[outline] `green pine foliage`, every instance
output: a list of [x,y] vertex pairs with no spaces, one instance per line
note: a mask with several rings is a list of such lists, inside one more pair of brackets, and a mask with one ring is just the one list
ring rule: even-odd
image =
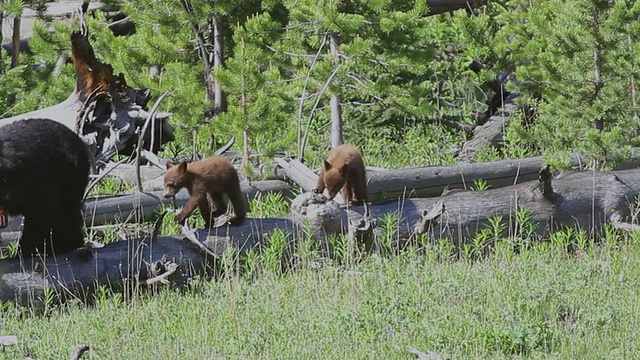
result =
[[[640,64],[637,42],[640,35],[637,19],[640,14],[640,8],[635,1],[604,2],[597,0],[576,0],[572,1],[548,1],[517,12],[505,12],[500,22],[505,26],[499,31],[498,38],[503,50],[510,52],[509,60],[515,64],[518,81],[517,89],[523,92],[523,102],[535,108],[539,115],[530,127],[514,121],[512,129],[516,137],[528,147],[549,156],[559,152],[579,151],[600,159],[618,160],[626,154],[620,149],[639,144],[638,132],[637,97],[631,88],[637,89],[636,72]],[[600,74],[600,82],[596,76],[597,70]],[[603,125],[599,130],[598,121]]]
[[[470,135],[441,124],[440,118],[471,124],[486,110],[493,93],[488,82],[511,69],[516,70],[507,90],[520,93],[519,102],[528,107],[529,116],[514,119],[505,134],[501,149],[484,149],[476,160],[486,160],[541,155],[561,165],[569,153],[577,151],[612,164],[628,155],[630,147],[640,144],[637,73],[640,6],[633,1],[604,2],[597,0],[545,1],[528,6],[526,1],[488,2],[471,12],[459,11],[426,17],[427,1],[408,2],[393,0],[360,1],[256,0],[210,2],[191,0],[193,11],[187,13],[180,2],[162,0],[139,2],[122,1],[124,11],[136,25],[135,35],[116,37],[107,28],[101,12],[86,17],[96,55],[124,75],[131,86],[150,88],[155,96],[169,92],[160,109],[174,113],[172,120],[183,148],[210,153],[209,140],[213,138],[216,146],[248,132],[250,149],[267,159],[276,153],[303,155],[310,166],[317,166],[329,149],[330,95],[340,96],[345,140],[361,147],[370,164],[389,167],[455,163],[455,152]],[[48,32],[49,22],[40,19],[30,43],[34,56],[22,55],[20,66],[10,70],[8,61],[3,61],[0,76],[0,115],[9,116],[61,102],[72,90],[75,82],[72,64],[64,65],[61,75],[52,75],[60,53],[70,53],[69,32],[78,26],[58,21],[53,22],[54,33]],[[208,120],[205,114],[213,106],[205,101],[204,69],[192,24],[197,24],[209,40],[208,24],[214,17],[222,23],[224,65],[213,73],[226,95],[227,110]],[[332,34],[338,41],[336,57],[329,54]],[[161,74],[151,79],[149,69],[161,64]],[[7,2],[4,11],[10,13],[17,2]],[[468,67],[474,61],[484,64],[481,70]],[[305,144],[305,154],[298,154],[303,139]]]

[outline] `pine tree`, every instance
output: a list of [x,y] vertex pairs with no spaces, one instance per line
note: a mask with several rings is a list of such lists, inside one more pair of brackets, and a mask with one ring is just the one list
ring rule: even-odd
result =
[[573,0],[540,2],[519,12],[506,13],[502,20],[505,26],[502,30],[504,49],[511,53],[510,59],[516,65],[517,77],[525,95],[524,100],[539,112],[534,124],[527,127],[517,123],[513,125],[511,136],[547,154],[564,154],[576,150],[585,152],[598,159],[618,159],[625,154],[619,149],[638,145],[637,86],[636,74],[639,66],[637,17],[640,13],[640,6],[634,1]]
[[[299,110],[291,120],[297,122],[299,155],[304,156],[305,134],[311,134],[312,147],[327,140],[328,123],[333,110],[335,129],[342,128],[335,118],[341,116],[344,120],[345,137],[350,141],[371,137],[373,130],[388,126],[397,129],[400,138],[408,125],[425,123],[460,110],[441,106],[438,102],[449,97],[459,102],[454,84],[460,81],[465,87],[475,82],[466,66],[470,61],[466,56],[456,57],[465,50],[450,43],[458,35],[448,28],[450,21],[447,15],[426,18],[426,1],[410,3],[387,0],[372,2],[327,0],[318,2],[309,0],[299,1],[284,0],[283,4],[289,12],[289,22],[276,42],[264,45],[272,50],[282,70],[292,81],[287,83],[291,95],[301,98]],[[334,135],[333,145],[341,143],[341,135]],[[440,50],[446,46],[452,47],[452,55]],[[454,74],[459,78],[449,83],[445,80]],[[336,101],[342,106],[336,112]]]

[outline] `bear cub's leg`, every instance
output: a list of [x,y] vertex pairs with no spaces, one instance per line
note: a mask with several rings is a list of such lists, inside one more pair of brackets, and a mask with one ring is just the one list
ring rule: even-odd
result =
[[209,228],[212,222],[211,205],[209,197],[205,195],[199,199],[198,206],[201,215],[205,223],[205,228]]
[[341,194],[346,205],[347,204],[351,204],[352,202],[353,193],[351,184],[348,180],[344,185],[341,190]]
[[187,201],[178,215],[175,216],[175,221],[180,224],[184,225],[186,219],[193,213],[200,203],[202,198],[206,203],[206,198],[204,194],[198,195],[193,194]]
[[213,218],[218,217],[224,215],[227,211],[228,210],[227,205],[224,201],[223,196],[221,193],[215,192],[209,192],[212,202],[212,207],[213,211],[211,215]]

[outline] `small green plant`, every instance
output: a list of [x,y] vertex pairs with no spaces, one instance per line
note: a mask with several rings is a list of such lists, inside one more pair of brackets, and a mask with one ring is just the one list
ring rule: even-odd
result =
[[314,241],[309,239],[299,239],[298,242],[295,255],[303,268],[306,268],[311,261],[319,256],[318,248],[318,244]]
[[261,256],[258,252],[253,249],[248,249],[244,254],[242,258],[242,263],[244,267],[244,275],[251,279],[257,275],[259,269]]
[[56,290],[53,286],[45,286],[43,291],[39,298],[43,305],[43,314],[49,314],[58,307],[56,305],[57,301],[57,297]]
[[290,234],[280,229],[277,229],[269,233],[266,246],[263,251],[263,255],[265,270],[277,275],[282,274],[284,269],[282,268],[283,258],[286,252],[287,245]]
[[486,190],[491,187],[488,182],[482,179],[476,179],[471,187],[471,191],[481,191]]
[[4,259],[13,257],[17,256],[18,252],[18,242],[15,242],[15,241],[8,244],[3,248],[0,248],[0,259]]
[[452,261],[455,257],[456,252],[456,248],[451,239],[444,238],[438,240],[436,244],[431,248],[432,252],[434,255],[434,260],[439,263]]
[[523,207],[519,207],[516,213],[515,220],[513,237],[523,242],[530,242],[535,233],[536,228],[536,224],[532,220],[532,215],[527,209]]
[[557,249],[562,249],[567,250],[571,245],[573,241],[574,237],[576,233],[576,229],[572,227],[567,227],[562,230],[558,230],[552,233],[550,239],[550,244]]
[[171,141],[165,145],[161,155],[171,158],[175,158],[182,154],[189,153],[190,149],[185,145],[185,142],[179,141]]
[[349,245],[349,239],[347,235],[341,234],[329,236],[329,242],[333,251],[333,257],[338,263],[343,264],[349,264],[352,258],[353,254],[352,255],[353,249]]
[[264,194],[260,193],[257,198],[251,200],[251,213],[253,217],[261,218],[276,217],[285,215],[289,213],[290,204],[286,199],[285,201],[283,194],[278,192],[279,193],[270,193]]
[[505,230],[507,226],[503,221],[503,216],[493,216],[488,219],[489,224],[489,228],[491,231],[492,240],[497,241],[501,239],[504,236]]
[[90,194],[89,192],[88,197],[92,197],[109,196],[115,194],[135,192],[135,185],[127,183],[117,178],[109,177],[105,178],[100,180],[96,186],[92,188]]
[[382,231],[382,235],[377,238],[379,239],[378,246],[378,250],[382,256],[387,256],[400,249],[394,249],[394,245],[397,244],[399,226],[401,220],[399,214],[395,213],[386,213],[380,220],[379,226]]
[[471,243],[472,244],[464,244],[469,246],[467,250],[468,254],[467,260],[475,260],[480,258],[491,240],[491,236],[492,232],[490,229],[482,229],[475,234]]
[[233,247],[229,247],[224,251],[220,260],[222,275],[227,278],[233,277],[238,275],[239,267],[238,257],[238,253],[237,249]]
[[551,351],[553,344],[553,334],[548,323],[545,322],[531,325],[519,324],[515,325],[510,331],[490,332],[483,332],[487,348],[494,348],[505,355],[509,356],[516,355],[525,356],[529,354],[534,350],[539,350],[545,352]]

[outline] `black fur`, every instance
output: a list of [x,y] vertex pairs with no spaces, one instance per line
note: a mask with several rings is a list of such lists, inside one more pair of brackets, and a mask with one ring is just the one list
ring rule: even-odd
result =
[[84,246],[84,223],[82,199],[89,181],[90,161],[86,146],[80,137],[64,125],[49,119],[27,119],[4,125],[0,124],[0,207],[10,214],[14,215],[19,214],[24,216],[24,225],[20,242],[20,252],[27,257],[37,252],[51,254],[59,254]]

